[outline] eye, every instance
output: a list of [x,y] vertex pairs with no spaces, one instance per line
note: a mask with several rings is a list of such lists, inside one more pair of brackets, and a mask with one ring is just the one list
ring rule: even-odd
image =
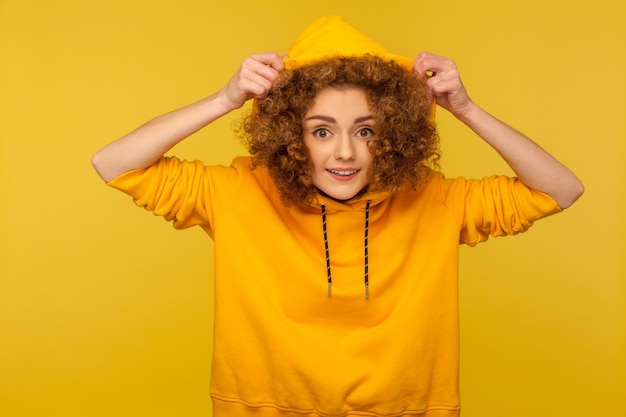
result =
[[312,133],[313,136],[317,138],[324,139],[329,137],[330,135],[330,131],[326,128],[316,128]]
[[356,136],[360,137],[361,138],[369,138],[374,136],[375,134],[373,130],[369,127],[363,127],[356,132]]

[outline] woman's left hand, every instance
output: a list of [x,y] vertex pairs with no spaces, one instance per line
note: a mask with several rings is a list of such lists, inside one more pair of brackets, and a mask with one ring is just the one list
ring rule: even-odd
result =
[[414,61],[413,67],[420,79],[424,81],[429,95],[435,99],[438,105],[449,111],[457,117],[462,117],[469,109],[473,104],[462,82],[458,71],[456,65],[453,61],[442,56],[435,55],[427,52],[421,52]]

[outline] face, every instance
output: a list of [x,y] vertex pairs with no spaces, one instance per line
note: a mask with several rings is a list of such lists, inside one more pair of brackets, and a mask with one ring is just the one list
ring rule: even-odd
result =
[[303,141],[309,152],[313,167],[313,184],[325,194],[337,200],[349,200],[360,192],[368,183],[368,172],[372,164],[373,157],[369,150],[368,143],[376,138],[374,119],[374,113],[367,104],[366,95],[363,89],[356,87],[337,88],[329,87],[320,91],[305,116],[303,122]]

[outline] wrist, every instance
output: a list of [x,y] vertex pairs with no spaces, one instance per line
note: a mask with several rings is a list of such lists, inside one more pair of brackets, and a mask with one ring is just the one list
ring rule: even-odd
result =
[[471,127],[471,126],[475,125],[480,118],[484,116],[485,111],[473,102],[470,99],[467,103],[454,113],[454,115],[458,120]]
[[211,95],[203,100],[205,109],[204,112],[208,116],[213,120],[222,116],[238,108],[232,101],[229,97],[227,92],[224,88]]

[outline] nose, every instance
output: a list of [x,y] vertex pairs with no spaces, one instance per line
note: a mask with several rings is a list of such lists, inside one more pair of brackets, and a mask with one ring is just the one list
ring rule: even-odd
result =
[[351,160],[355,158],[355,149],[352,138],[347,134],[343,134],[336,137],[335,151],[334,155],[336,159],[341,160]]

